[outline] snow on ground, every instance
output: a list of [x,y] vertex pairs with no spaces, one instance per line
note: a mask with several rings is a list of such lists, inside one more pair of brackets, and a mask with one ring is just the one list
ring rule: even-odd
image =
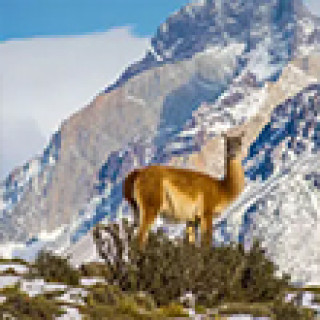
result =
[[80,314],[78,309],[73,307],[67,306],[62,306],[62,309],[67,312],[61,316],[56,318],[56,319],[63,320],[81,320],[83,318],[81,314]]
[[45,293],[43,292],[63,291],[67,289],[67,285],[58,283],[47,283],[42,279],[37,279],[29,280],[23,279],[20,283],[20,289],[25,292],[31,297],[41,294]]
[[11,259],[17,257],[29,262],[34,261],[39,251],[47,246],[49,246],[62,236],[63,236],[66,226],[62,224],[60,227],[55,229],[51,232],[47,232],[46,230],[41,231],[37,236],[37,237],[28,243],[21,243],[9,242],[0,244],[0,258]]
[[17,274],[24,274],[28,271],[28,267],[24,265],[11,263],[9,264],[0,264],[0,273],[8,271],[9,269],[13,269]]
[[304,292],[302,296],[302,300],[301,304],[303,307],[307,307],[312,309],[316,311],[318,316],[320,316],[320,304],[316,304],[313,302],[314,298],[314,294],[311,292],[307,292],[309,291],[305,292]]
[[6,243],[4,243],[0,244],[0,258],[8,259],[12,259],[14,250],[18,249],[22,250],[25,246],[25,244],[20,243],[8,242]]
[[25,292],[30,296],[32,297],[40,294],[43,293],[44,281],[43,279],[35,279],[33,280],[23,280],[20,284],[20,289]]
[[81,288],[70,288],[67,292],[57,298],[56,299],[60,301],[65,301],[63,302],[71,303],[79,305],[85,305],[84,299],[88,294],[89,293],[85,290]]
[[0,276],[0,289],[2,289],[8,286],[13,286],[22,278],[19,276],[11,276],[7,275],[5,276]]
[[105,279],[104,278],[100,278],[96,277],[98,278],[81,278],[80,283],[83,286],[92,286],[98,283],[106,283]]

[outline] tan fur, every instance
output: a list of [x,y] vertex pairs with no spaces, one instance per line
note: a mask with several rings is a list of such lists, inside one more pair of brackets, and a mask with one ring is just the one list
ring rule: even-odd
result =
[[[224,209],[240,194],[244,187],[244,173],[239,156],[241,152],[241,140],[239,137],[227,138],[227,153],[226,173],[224,179],[220,180],[214,178],[206,174],[186,169],[155,165],[150,166],[137,170],[130,174],[124,183],[125,197],[132,206],[134,198],[140,213],[140,226],[138,235],[140,246],[143,247],[149,230],[158,214],[180,221],[193,221],[197,218],[200,218],[201,233],[203,234],[202,240],[210,242],[212,238],[212,218],[219,216]],[[194,240],[196,235],[192,235],[189,230],[189,239]]]
[[194,194],[195,198],[191,195],[189,196],[182,191],[170,181],[169,177],[165,177],[163,180],[163,198],[162,205],[159,211],[167,218],[172,218],[175,220],[183,221],[190,220],[195,220],[196,216],[200,218],[201,213],[203,210],[203,194],[201,193]]

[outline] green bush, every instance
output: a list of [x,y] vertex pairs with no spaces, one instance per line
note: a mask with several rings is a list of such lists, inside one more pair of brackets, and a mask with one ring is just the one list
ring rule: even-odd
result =
[[98,284],[91,288],[90,287],[90,292],[86,298],[86,307],[82,308],[82,313],[92,319],[146,319],[159,319],[154,301],[149,295],[140,293],[128,293],[122,292],[118,286]]
[[289,284],[289,277],[278,278],[274,276],[276,269],[274,264],[268,260],[258,242],[254,244],[250,252],[246,252],[241,244],[232,244],[228,246],[211,248],[207,246],[199,247],[189,243],[184,239],[177,241],[172,241],[161,231],[154,233],[150,232],[147,244],[143,251],[139,250],[137,243],[133,235],[133,228],[123,221],[123,226],[128,234],[129,258],[129,264],[123,259],[124,245],[120,240],[115,242],[117,246],[117,255],[115,262],[111,262],[108,255],[104,251],[103,232],[111,232],[120,238],[118,224],[114,223],[107,226],[98,226],[94,233],[97,246],[101,256],[105,258],[110,273],[108,281],[121,287],[125,291],[144,291],[152,295],[158,306],[167,305],[171,302],[176,300],[187,292],[192,292],[196,298],[196,303],[208,307],[216,306],[224,302],[265,302],[272,301],[276,296],[283,295]]
[[10,286],[6,286],[0,289],[0,294],[3,296],[13,295],[20,292],[20,284],[18,283],[15,284]]
[[255,317],[269,317],[269,318],[273,315],[272,311],[269,307],[273,304],[271,303],[252,303],[235,302],[231,303],[228,303],[220,305],[218,309],[218,313],[221,315],[243,314],[249,314]]
[[96,277],[109,278],[109,270],[105,264],[103,263],[96,262],[93,262],[89,263],[83,264],[80,266],[80,270],[81,276],[86,277]]
[[91,290],[89,295],[87,296],[86,300],[88,305],[90,306],[96,304],[113,305],[117,304],[119,300],[123,297],[123,294],[119,287],[111,285],[95,285]]
[[173,302],[172,301],[169,305],[161,307],[158,312],[160,314],[167,318],[168,317],[189,317],[189,316],[181,305]]
[[8,295],[6,301],[2,305],[0,309],[0,314],[3,319],[5,315],[9,315],[17,319],[30,320],[53,320],[57,316],[61,315],[64,313],[57,304],[53,301],[48,300],[43,297],[39,296],[35,297],[30,297],[26,294],[20,292],[16,292],[13,294]]
[[28,262],[20,258],[14,258],[10,259],[0,258],[0,263],[10,264],[13,263],[20,264],[28,266],[29,264]]
[[[242,244],[232,244],[220,247],[198,246],[188,243],[186,239],[170,240],[162,231],[150,232],[145,248],[141,251],[134,235],[134,227],[124,220],[120,229],[118,222],[97,226],[94,232],[94,238],[101,257],[105,259],[109,272],[107,282],[118,286],[125,292],[133,292],[140,291],[148,293],[156,303],[160,310],[164,307],[178,302],[181,297],[188,292],[194,295],[196,305],[200,305],[204,308],[213,308],[220,311],[222,305],[229,305],[233,312],[247,310],[259,315],[272,315],[274,320],[283,319],[296,319],[307,320],[312,319],[312,311],[285,302],[286,293],[292,289],[289,275],[276,276],[277,267],[266,255],[259,242],[255,241],[249,252],[245,251]],[[110,259],[110,252],[105,250],[108,237],[104,237],[104,232],[112,236],[116,252],[114,259]],[[127,247],[129,261],[124,259]],[[119,231],[125,232],[125,237]]]
[[48,282],[59,282],[71,285],[78,285],[80,281],[80,272],[76,269],[71,266],[67,258],[59,257],[50,252],[46,251],[41,251],[38,255],[34,263],[30,268],[28,277],[40,276],[44,278]]
[[198,314],[205,314],[207,310],[207,308],[201,305],[195,305],[195,312]]
[[311,320],[315,319],[315,314],[313,310],[299,307],[295,305],[292,302],[286,303],[282,300],[278,299],[276,299],[272,307],[272,311],[274,315],[273,318],[275,320],[281,320],[285,319],[296,320]]
[[317,304],[320,304],[320,294],[316,294],[314,297],[313,302]]
[[6,269],[0,274],[5,275],[17,275],[17,273],[15,269],[11,267],[10,267]]
[[[124,221],[121,229],[116,222],[105,226],[98,226],[95,230],[94,235],[99,252],[107,264],[95,263],[83,265],[79,271],[71,267],[67,259],[56,256],[49,252],[41,252],[30,269],[29,276],[41,276],[47,281],[57,281],[77,286],[81,276],[100,276],[106,278],[108,284],[96,284],[88,288],[88,293],[83,306],[77,306],[86,319],[95,320],[111,319],[146,320],[167,319],[171,317],[187,317],[186,313],[179,301],[186,293],[192,293],[197,313],[210,313],[209,307],[216,314],[249,313],[253,315],[270,316],[272,320],[288,319],[293,320],[310,320],[314,318],[313,311],[299,307],[292,303],[286,303],[284,298],[287,292],[297,290],[289,285],[289,276],[275,277],[276,266],[265,255],[259,243],[255,242],[250,251],[246,252],[241,244],[233,244],[221,247],[198,246],[188,243],[185,239],[171,240],[162,232],[150,233],[145,249],[141,252],[135,239],[133,227]],[[21,293],[17,286],[0,290],[7,298],[1,309],[0,315],[10,314],[18,319],[53,319],[62,312],[59,306],[62,302],[55,302],[54,298],[63,292],[43,294],[33,298]],[[116,256],[110,260],[109,252],[105,250],[103,232],[111,232],[116,248]],[[125,236],[120,234],[121,230],[125,232]],[[124,259],[128,253],[128,260]]]

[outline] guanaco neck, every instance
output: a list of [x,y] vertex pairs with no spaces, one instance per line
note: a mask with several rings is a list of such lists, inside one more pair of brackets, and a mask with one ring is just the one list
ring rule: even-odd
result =
[[232,157],[228,156],[226,160],[226,171],[225,176],[223,180],[223,184],[225,188],[225,190],[228,195],[232,199],[236,197],[241,193],[244,188],[245,181],[244,172],[241,162],[241,157]]

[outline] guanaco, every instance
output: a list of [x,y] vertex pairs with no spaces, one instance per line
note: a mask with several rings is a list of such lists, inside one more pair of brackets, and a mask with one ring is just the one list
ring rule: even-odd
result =
[[[226,166],[224,178],[220,180],[212,177],[206,174],[188,169],[176,168],[163,165],[152,165],[142,168],[134,170],[126,177],[123,187],[124,196],[133,209],[135,218],[139,218],[140,222],[138,233],[138,238],[140,249],[144,247],[147,237],[148,232],[155,220],[158,214],[168,218],[172,218],[179,221],[186,222],[194,221],[200,219],[201,237],[201,242],[210,244],[212,240],[212,219],[219,216],[226,207],[237,198],[244,188],[244,171],[241,164],[242,142],[243,134],[236,136],[221,135],[225,138],[225,146]],[[189,240],[194,242],[195,235],[189,234]]]

